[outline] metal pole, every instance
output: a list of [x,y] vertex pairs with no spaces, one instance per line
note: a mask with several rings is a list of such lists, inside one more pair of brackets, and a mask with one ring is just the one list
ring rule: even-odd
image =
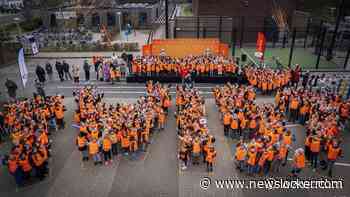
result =
[[296,28],[294,28],[292,37],[292,41],[290,51],[290,53],[288,67],[291,68],[291,66],[293,55],[295,42],[296,34]]
[[235,57],[235,51],[236,43],[237,29],[232,26],[233,27],[232,32],[231,39],[232,47],[231,45],[232,51],[232,57]]
[[319,67],[320,60],[322,52],[325,39],[327,31],[327,28],[324,28],[322,35],[321,43],[320,44],[318,54],[316,65],[316,69],[320,68]]
[[203,33],[202,37],[205,38],[206,38],[206,29],[207,28],[203,27],[203,32],[201,33]]
[[313,53],[318,54],[317,51],[317,46],[318,48],[320,44],[319,43],[321,38],[323,26],[324,21],[322,20],[321,19],[320,26],[319,31],[318,31],[316,40],[315,51],[315,52]]
[[200,35],[200,26],[199,28],[200,24],[200,19],[198,15],[197,18],[197,39],[199,39]]
[[283,39],[282,48],[286,48],[285,47],[287,40],[287,31],[285,30],[283,34]]
[[240,44],[240,48],[244,47],[243,46],[244,33],[245,29],[245,18],[246,17],[242,16],[241,21],[241,29]]
[[306,31],[305,37],[304,40],[304,48],[306,48],[308,37],[308,36],[310,29],[310,18],[308,18],[307,26]]
[[165,36],[167,40],[169,38],[169,34],[168,29],[169,23],[168,18],[169,20],[168,11],[168,0],[165,0]]
[[122,13],[120,12],[118,12],[118,14],[119,18],[118,16],[119,24],[119,30],[121,41],[122,39],[122,35],[123,37],[122,33],[122,29],[121,18]]
[[344,65],[344,69],[346,69],[346,67],[347,67],[350,56],[350,46],[349,46],[345,60]]
[[333,50],[335,45],[336,39],[336,38],[338,31],[340,23],[342,17],[342,13],[345,2],[345,0],[341,0],[341,3],[339,4],[337,18],[336,24],[333,34],[332,38],[331,43],[327,51],[327,54],[326,59],[329,61],[333,59]]
[[177,31],[176,33],[177,29],[177,20],[175,16],[174,28],[173,32],[174,30],[174,38],[176,38],[177,34],[176,36]]
[[222,34],[222,16],[220,16],[219,19],[219,30],[218,28],[219,34],[219,39],[221,42]]

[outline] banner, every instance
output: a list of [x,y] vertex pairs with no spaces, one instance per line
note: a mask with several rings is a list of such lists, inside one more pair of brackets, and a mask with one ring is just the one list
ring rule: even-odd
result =
[[31,46],[32,48],[32,54],[35,55],[39,53],[39,52],[36,42],[32,42]]
[[266,41],[265,34],[262,32],[258,32],[257,43],[256,51],[255,56],[261,59],[265,58],[264,57],[264,53],[266,45]]
[[24,56],[24,49],[22,48],[19,50],[18,61],[20,71],[21,79],[22,79],[23,87],[25,87],[28,80],[28,72],[27,67],[25,63]]

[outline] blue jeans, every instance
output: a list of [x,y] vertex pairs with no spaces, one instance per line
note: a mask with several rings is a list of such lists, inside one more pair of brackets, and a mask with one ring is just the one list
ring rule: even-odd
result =
[[50,118],[49,123],[48,121],[48,126],[53,129],[56,129],[57,128],[56,119],[54,118]]
[[240,160],[242,161],[238,161],[238,168],[242,171],[246,170],[245,169],[245,164],[244,160]]
[[95,153],[97,154],[92,155],[94,163],[95,162],[100,162],[101,160],[101,158],[99,153]]
[[255,170],[255,165],[252,165],[248,164],[248,174],[253,174]]

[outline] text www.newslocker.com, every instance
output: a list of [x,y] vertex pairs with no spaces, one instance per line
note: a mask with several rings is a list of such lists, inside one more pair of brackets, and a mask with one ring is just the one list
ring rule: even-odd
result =
[[343,179],[334,180],[336,179],[329,180],[331,179],[297,179],[289,180],[281,178],[270,178],[262,180],[251,180],[229,179],[214,179],[207,177],[205,177],[200,180],[200,188],[204,190],[209,189],[213,187],[219,189],[227,189],[231,190],[240,189],[262,189],[267,190],[290,189],[343,189],[344,183]]

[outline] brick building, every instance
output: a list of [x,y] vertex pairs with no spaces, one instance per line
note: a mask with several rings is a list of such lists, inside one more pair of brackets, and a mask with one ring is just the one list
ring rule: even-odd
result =
[[192,4],[193,8],[193,12],[195,16],[226,16],[234,18],[243,17],[245,18],[245,27],[253,29],[261,29],[264,25],[265,19],[273,16],[277,14],[278,10],[282,11],[279,13],[283,13],[286,23],[291,24],[292,17],[294,10],[295,10],[299,0],[193,0]]

